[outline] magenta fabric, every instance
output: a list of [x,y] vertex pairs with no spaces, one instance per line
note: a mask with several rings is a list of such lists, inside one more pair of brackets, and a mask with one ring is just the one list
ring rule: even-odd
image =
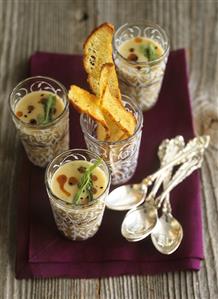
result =
[[[184,229],[184,238],[178,250],[170,256],[161,255],[153,246],[150,237],[140,242],[130,243],[121,236],[120,229],[125,212],[106,210],[101,227],[94,237],[85,241],[71,241],[62,236],[57,229],[52,214],[44,183],[44,170],[33,166],[28,160],[23,152],[24,159],[21,176],[19,194],[17,205],[17,237],[16,278],[49,277],[59,277],[90,278],[116,276],[127,274],[139,275],[148,274],[155,274],[169,271],[190,270],[198,270],[203,257],[202,240],[202,225],[201,221],[199,173],[195,172],[172,192],[171,201],[173,208],[173,213],[181,223]],[[147,175],[158,169],[157,149],[162,139],[173,137],[179,134],[183,135],[186,141],[194,136],[190,103],[185,55],[185,51],[181,49],[170,53],[162,88],[157,104],[149,111],[144,113],[144,126],[138,166],[135,174],[131,181],[138,182]],[[30,62],[30,75],[45,75],[56,79],[63,83],[68,89],[71,83],[87,88],[86,77],[83,69],[81,56],[38,52],[32,55]],[[71,108],[70,112],[71,148],[86,148],[79,124],[79,114]]]

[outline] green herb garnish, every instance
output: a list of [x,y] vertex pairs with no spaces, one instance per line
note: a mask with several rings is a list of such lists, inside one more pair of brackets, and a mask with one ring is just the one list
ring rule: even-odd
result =
[[143,54],[148,60],[148,61],[152,61],[158,58],[158,55],[156,51],[155,46],[151,43],[147,44],[149,45],[142,45],[140,46],[140,50]]
[[101,162],[101,158],[99,158],[95,163],[87,168],[85,172],[82,176],[78,185],[78,189],[79,188],[76,194],[75,195],[73,200],[76,205],[80,204],[80,199],[82,194],[86,192],[86,193],[88,197],[88,202],[91,202],[93,199],[93,182],[91,176],[92,172]]
[[38,124],[46,125],[47,124],[53,120],[52,111],[53,113],[53,108],[55,107],[56,101],[56,97],[52,95],[49,95],[47,100],[42,102],[42,103],[44,110],[44,115],[42,116],[41,114],[37,116],[37,120]]

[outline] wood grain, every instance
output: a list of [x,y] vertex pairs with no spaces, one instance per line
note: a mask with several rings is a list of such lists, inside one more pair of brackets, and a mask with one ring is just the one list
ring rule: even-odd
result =
[[[0,153],[0,214],[0,298],[4,299],[21,298],[27,299],[44,298],[81,298],[94,299],[159,298],[189,298],[214,299],[218,298],[218,186],[218,114],[217,110],[218,96],[218,1],[188,0],[175,1],[171,0],[125,0],[64,0],[60,1],[2,0],[0,4]],[[82,43],[89,32],[98,24],[105,21],[110,21],[117,26],[126,22],[137,21],[146,19],[159,24],[168,31],[173,49],[184,47],[189,51],[190,88],[195,126],[198,133],[210,133],[212,140],[201,172],[202,182],[202,203],[204,234],[205,259],[199,272],[192,272],[166,273],[154,276],[125,276],[114,278],[84,280],[74,279],[38,279],[17,281],[14,277],[15,239],[15,212],[14,193],[16,189],[19,160],[20,144],[10,117],[7,103],[9,94],[12,89],[27,73],[27,59],[35,51],[45,51],[69,53],[80,53],[82,49]]]

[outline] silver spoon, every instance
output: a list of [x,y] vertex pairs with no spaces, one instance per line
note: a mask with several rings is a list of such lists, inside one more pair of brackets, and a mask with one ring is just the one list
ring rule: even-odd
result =
[[[167,255],[171,254],[178,248],[181,243],[183,236],[183,229],[181,225],[177,219],[172,215],[172,211],[169,196],[170,198],[169,192],[164,199],[162,210],[162,216],[157,219],[157,223],[155,227],[151,233],[151,237],[153,244],[157,250],[163,254],[167,254]],[[176,153],[184,147],[184,142],[181,138],[170,141],[169,140],[162,143],[161,148],[158,154],[162,166],[168,159],[170,151]],[[163,182],[164,188],[169,182],[171,176],[171,172],[166,177]]]
[[147,188],[146,184],[140,185],[142,184],[137,184],[133,185],[124,185],[119,187],[115,189],[107,196],[106,200],[106,204],[107,208],[114,210],[121,211],[129,210],[141,204],[145,199],[147,192]]
[[[152,190],[148,196],[145,203],[138,209],[131,210],[128,214],[128,217],[126,214],[129,230],[127,228],[125,220],[121,228],[121,233],[130,241],[139,241],[142,236],[143,231],[143,239],[145,236],[144,231],[146,228],[146,233],[148,236],[156,224],[157,220],[156,213],[157,213],[154,207],[154,199],[159,188],[162,182],[169,172],[171,172],[171,168],[170,168],[163,172],[155,182],[154,186]],[[181,150],[184,146],[184,140],[182,136],[178,136],[173,139],[169,140],[167,139],[163,141],[159,147],[158,152],[159,159],[161,160],[161,165],[163,168],[165,164],[169,163],[173,156],[177,153],[179,149]],[[137,213],[137,218],[132,217],[132,212],[133,214]],[[143,218],[146,213],[150,217]],[[171,158],[170,160],[169,155]]]
[[138,241],[143,239],[147,237],[151,232],[154,228],[157,222],[157,211],[160,207],[167,194],[176,186],[181,182],[195,170],[201,166],[203,159],[203,153],[201,150],[197,155],[184,163],[178,169],[162,194],[155,200],[155,204],[153,204],[151,200],[145,202],[140,206],[134,208],[127,213],[122,223],[121,228],[121,233],[127,240],[132,241]]
[[[171,162],[167,163],[157,171],[151,175],[147,176],[141,183],[130,185],[124,185],[116,188],[106,197],[105,202],[107,208],[114,210],[129,210],[140,205],[144,201],[148,186],[149,186],[162,174],[164,175],[167,170],[186,161],[188,159],[195,155],[199,150],[203,150],[208,146],[209,142],[209,136],[201,136],[195,138],[190,141],[183,150],[172,158]],[[175,138],[182,138],[182,136],[179,136]]]
[[[166,175],[166,171],[157,178],[151,191],[145,201],[145,195],[144,198],[145,202],[144,203],[140,208],[136,208],[140,205],[135,206],[134,212],[134,214],[136,210],[138,214],[136,219],[135,219],[130,216],[129,218],[130,222],[127,224],[130,226],[128,231],[126,231],[126,227],[125,225],[121,227],[121,230],[122,234],[126,234],[128,238],[129,241],[138,241],[141,237],[141,230],[145,229],[141,226],[141,224],[146,225],[147,229],[146,231],[148,235],[149,233],[150,235],[150,230],[152,230],[154,225],[156,224],[156,219],[155,221],[156,216],[156,212],[154,208],[154,199],[158,190],[162,183]],[[143,218],[145,213],[149,215],[149,217],[144,219]],[[128,214],[131,214],[132,209]],[[131,223],[131,220],[133,220],[133,223]],[[133,231],[135,233],[132,233],[132,229]]]
[[[151,234],[151,237],[153,244],[158,251],[163,254],[169,255],[176,251],[179,246],[180,245],[183,238],[183,229],[181,225],[177,219],[172,216],[171,211],[171,205],[169,204],[167,208],[168,199],[167,201],[165,198],[165,202],[166,206],[164,207],[162,216],[158,219],[157,224]],[[168,194],[167,197],[169,196]]]

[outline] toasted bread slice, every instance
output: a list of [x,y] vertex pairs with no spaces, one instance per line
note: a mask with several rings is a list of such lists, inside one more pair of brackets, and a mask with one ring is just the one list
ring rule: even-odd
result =
[[125,133],[124,133],[120,136],[119,141],[127,139],[129,136]]
[[70,88],[68,95],[70,102],[74,107],[77,110],[81,113],[85,113],[87,114],[96,121],[100,123],[107,130],[108,127],[103,114],[100,107],[99,106],[99,102],[98,98],[94,95],[83,89],[78,87],[79,86],[72,85]]
[[114,142],[120,140],[120,138],[124,133],[124,131],[117,125],[115,121],[106,115],[105,116],[104,114],[105,118],[110,134],[109,139],[108,137],[107,141],[112,142]]
[[110,142],[115,142],[121,140],[122,140],[122,138],[125,134],[119,127],[114,124],[116,123],[113,123],[113,128],[110,132],[110,137],[106,140]]
[[114,96],[121,102],[121,95],[119,87],[118,79],[117,74],[115,69],[115,65],[112,63],[107,63],[102,66],[102,67],[100,75],[99,88],[99,97],[102,98],[104,93],[107,86],[108,85],[109,85],[110,93]]
[[84,56],[83,57],[83,61],[84,67],[88,75],[88,81],[91,88],[94,93],[99,97],[99,83],[100,75],[102,67],[105,63],[113,63],[112,54],[112,41],[114,30],[113,25],[108,23],[104,23],[96,28],[88,37],[84,44],[83,51]]
[[105,92],[101,100],[101,108],[103,113],[105,117],[109,118],[113,122],[115,122],[117,126],[129,136],[133,135],[135,131],[136,125],[136,120],[134,116],[131,112],[125,110],[123,106],[116,97],[115,97],[110,93],[109,84],[106,88]]
[[97,138],[98,140],[103,141],[107,141],[109,139],[110,135],[109,129],[107,130],[106,131],[105,127],[103,127],[101,123],[98,123],[97,126],[96,132]]
[[98,124],[97,129],[97,139],[104,141],[114,142],[120,140],[124,137],[125,134],[123,130],[118,126],[114,120],[112,120],[105,115],[104,115],[108,128],[108,130],[107,130],[100,124]]

